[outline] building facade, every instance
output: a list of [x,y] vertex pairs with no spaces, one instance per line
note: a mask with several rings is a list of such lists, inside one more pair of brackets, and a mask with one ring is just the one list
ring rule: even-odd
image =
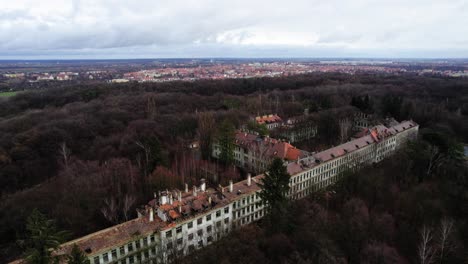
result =
[[[92,264],[115,263],[123,264],[140,263],[167,263],[214,242],[234,229],[260,219],[266,214],[258,194],[261,189],[259,184],[264,176],[261,174],[254,177],[248,175],[247,179],[236,183],[230,182],[229,186],[220,186],[209,189],[203,180],[199,186],[194,186],[190,189],[186,184],[184,191],[175,190],[161,192],[143,208],[138,213],[138,218],[63,244],[54,254],[61,255],[67,254],[75,244],[84,251]],[[411,121],[405,121],[391,127],[377,126],[371,129],[367,135],[321,152],[306,155],[294,161],[285,161],[290,178],[290,189],[288,196],[292,199],[300,199],[337,181],[340,174],[344,170],[378,162],[391,155],[407,141],[417,138],[419,126]]]
[[[234,161],[236,166],[240,167],[252,172],[259,173],[265,171],[268,166],[275,157],[278,157],[287,162],[298,160],[298,159],[307,155],[307,152],[298,149],[287,142],[268,137],[269,136],[262,137],[256,134],[241,131],[237,131],[235,135],[234,150]],[[212,156],[215,158],[219,158],[221,152],[221,148],[217,142],[214,142],[212,148]]]

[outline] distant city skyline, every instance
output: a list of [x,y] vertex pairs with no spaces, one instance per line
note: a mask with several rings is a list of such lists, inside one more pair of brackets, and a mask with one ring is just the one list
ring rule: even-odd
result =
[[468,0],[440,1],[433,0],[389,1],[357,0],[353,1],[335,0],[248,1],[242,0],[228,2],[211,0],[185,1],[154,1],[144,0],[139,2],[100,0],[73,0],[69,1],[43,0],[40,5],[31,0],[3,1],[0,13],[0,59],[121,59],[144,58],[384,58],[468,58]]

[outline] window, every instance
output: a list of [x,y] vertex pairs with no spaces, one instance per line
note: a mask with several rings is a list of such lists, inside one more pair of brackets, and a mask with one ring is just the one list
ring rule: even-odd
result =
[[193,240],[194,235],[192,234],[194,233],[192,233],[188,235],[188,240]]
[[225,224],[228,224],[229,222],[229,218],[225,218],[224,221]]
[[167,249],[172,249],[173,245],[172,242],[168,242],[167,245]]
[[211,219],[211,214],[210,214],[206,216],[206,221],[210,221]]
[[193,252],[195,249],[194,245],[190,245],[188,248],[189,252]]
[[154,243],[155,241],[155,236],[153,235],[151,235],[150,238],[151,243]]
[[119,250],[120,251],[120,255],[125,255],[125,251],[124,246],[121,246]]
[[137,250],[138,249],[139,249],[141,245],[140,246],[140,241],[139,240],[135,242]]
[[219,221],[216,223],[216,227],[219,227],[217,228],[221,227],[221,221]]
[[224,212],[225,214],[229,213],[229,207],[225,207],[227,208],[224,208]]
[[189,222],[187,225],[188,230],[189,229],[193,227],[193,222]]
[[197,231],[198,236],[202,236],[203,234],[203,230],[201,229]]
[[154,247],[150,249],[152,250],[151,251],[152,255],[156,255],[156,248]]
[[117,258],[117,253],[116,249],[114,249],[111,251],[112,257],[113,259]]
[[134,244],[130,243],[126,246],[128,247],[128,252],[134,251],[133,250],[133,245]]
[[202,224],[203,218],[199,218],[198,220],[197,218],[197,223],[198,225]]
[[180,226],[176,228],[176,233],[181,233],[182,231],[182,226]]
[[208,243],[209,242],[213,241],[213,237],[211,236],[210,235],[207,239]]
[[216,213],[216,217],[220,217],[221,215],[221,210],[218,210]]
[[100,263],[99,256],[95,256],[97,257],[94,257],[94,264],[99,264]]
[[207,232],[211,232],[212,230],[212,226],[210,225],[208,226],[207,227]]
[[181,239],[180,237],[178,240],[177,238],[177,243],[178,245],[182,245],[183,241],[182,237]]
[[166,237],[169,238],[173,237],[172,236],[172,229],[171,231],[167,231],[166,233]]
[[144,238],[143,239],[143,245],[146,246],[148,245],[148,238],[146,237]]
[[149,252],[147,249],[144,253],[145,258],[148,259],[149,257]]
[[130,256],[129,259],[129,263],[132,263],[130,264],[134,263],[134,256]]

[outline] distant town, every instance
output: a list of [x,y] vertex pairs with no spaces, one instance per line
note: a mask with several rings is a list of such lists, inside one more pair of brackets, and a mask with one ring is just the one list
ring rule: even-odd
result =
[[[108,82],[112,83],[135,82],[157,82],[180,81],[192,81],[202,79],[222,79],[245,78],[275,77],[297,75],[319,72],[324,73],[331,72],[347,74],[366,73],[401,74],[410,73],[422,75],[435,75],[451,77],[468,77],[468,62],[464,60],[341,60],[308,60],[302,59],[282,60],[264,59],[260,60],[222,59],[167,59],[159,60],[104,61],[33,61],[29,62],[21,61],[0,61],[0,92],[5,92],[1,84],[9,84],[9,91],[16,90],[23,90],[30,86],[34,87],[42,85],[37,83],[54,81],[59,82]],[[16,88],[14,84],[23,84]]]

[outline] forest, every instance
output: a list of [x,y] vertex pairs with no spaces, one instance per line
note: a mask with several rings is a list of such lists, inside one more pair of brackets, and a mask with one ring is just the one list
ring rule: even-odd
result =
[[[0,101],[0,260],[11,260],[21,255],[23,248],[20,242],[27,234],[26,219],[36,209],[57,223],[58,229],[68,231],[72,239],[136,217],[135,208],[147,202],[156,191],[194,183],[212,173],[219,184],[243,177],[244,172],[210,158],[210,144],[223,130],[223,123],[238,129],[253,116],[272,113],[285,117],[299,116],[307,108],[317,122],[319,135],[312,141],[300,143],[313,151],[340,143],[339,118],[348,107],[383,117],[392,117],[398,120],[412,119],[421,126],[421,138],[402,152],[384,163],[344,176],[340,183],[309,198],[291,204],[286,215],[289,225],[283,230],[270,231],[267,225],[252,225],[225,240],[197,253],[194,258],[180,260],[189,263],[417,263],[460,263],[467,260],[468,216],[468,172],[459,147],[468,142],[468,79],[437,76],[370,74],[316,73],[290,77],[222,80],[201,80],[193,82],[98,84],[51,88],[21,93]],[[188,148],[195,139],[200,143],[200,152]],[[424,248],[425,262],[421,262],[420,248]]]

